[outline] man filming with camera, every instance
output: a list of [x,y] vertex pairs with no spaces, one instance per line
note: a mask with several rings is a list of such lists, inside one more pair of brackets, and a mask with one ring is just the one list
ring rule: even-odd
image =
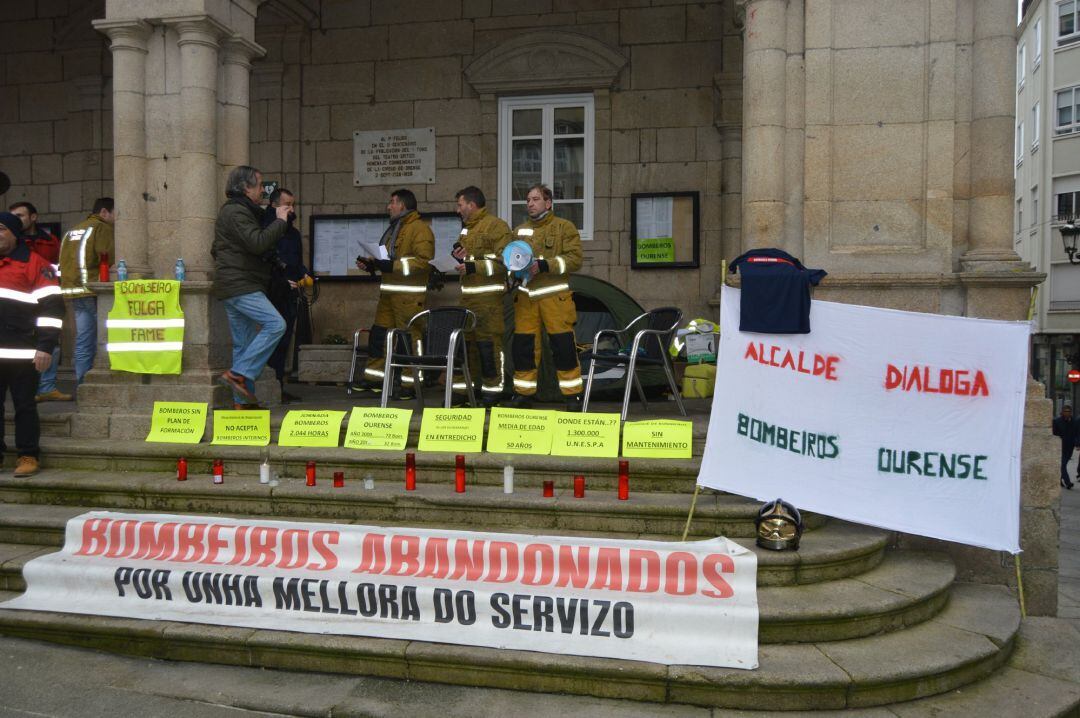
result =
[[277,243],[286,231],[290,206],[278,206],[275,211],[275,219],[265,227],[261,226],[263,210],[258,203],[262,195],[262,176],[260,171],[250,166],[238,166],[230,172],[226,185],[227,200],[219,210],[211,252],[215,262],[214,295],[224,304],[233,340],[232,365],[217,380],[232,390],[235,409],[250,408],[258,405],[254,382],[262,372],[285,331],[285,322],[266,296],[276,256]]

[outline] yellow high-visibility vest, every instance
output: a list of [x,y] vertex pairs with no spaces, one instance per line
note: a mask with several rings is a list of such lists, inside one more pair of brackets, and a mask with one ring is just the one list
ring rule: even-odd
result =
[[144,374],[180,374],[183,343],[184,317],[180,303],[180,282],[175,280],[131,280],[114,283],[114,303],[106,321],[108,338],[107,347],[111,369]]

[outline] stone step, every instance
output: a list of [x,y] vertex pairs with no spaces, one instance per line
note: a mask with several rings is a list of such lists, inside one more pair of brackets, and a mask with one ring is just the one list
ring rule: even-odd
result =
[[[70,505],[148,511],[231,513],[245,515],[332,519],[353,522],[470,527],[474,530],[600,532],[612,535],[681,537],[693,499],[686,494],[635,492],[628,501],[619,501],[612,490],[593,489],[583,498],[574,498],[563,481],[553,498],[544,498],[536,488],[505,495],[500,487],[475,485],[464,493],[456,493],[451,483],[418,483],[417,490],[407,493],[399,482],[379,481],[373,490],[365,490],[360,481],[349,481],[344,488],[333,488],[327,480],[311,488],[298,479],[285,479],[276,486],[260,483],[251,477],[228,477],[220,486],[197,474],[182,483],[161,472],[63,471],[49,470],[28,479],[9,478],[0,483],[0,502]],[[753,537],[757,503],[731,495],[709,492],[697,498],[689,537]],[[811,532],[828,522],[824,516],[811,515],[804,518]]]
[[595,696],[757,711],[862,709],[949,692],[985,677],[1008,661],[1021,622],[1014,597],[1004,588],[958,584],[946,609],[930,620],[901,631],[841,641],[762,646],[759,652],[760,667],[752,671],[657,664],[410,641],[324,635],[0,609],[0,632],[9,635],[157,658],[294,670],[383,676],[408,680]]
[[[378,525],[416,525],[411,523],[386,522],[359,520],[354,504],[329,504],[344,512],[341,518],[283,513],[254,514],[231,510],[226,507],[203,503],[199,509],[163,508],[164,498],[147,497],[118,489],[113,496],[126,500],[112,503],[59,503],[50,505],[42,502],[68,496],[61,488],[51,495],[47,489],[36,484],[44,475],[25,481],[24,490],[17,494],[10,489],[18,480],[6,479],[0,484],[0,542],[60,547],[64,538],[64,528],[68,519],[96,508],[146,512],[219,514],[250,518],[254,515],[283,520],[324,521]],[[757,547],[752,538],[733,538],[758,555],[758,585],[763,587],[811,584],[857,576],[871,570],[883,560],[890,533],[877,529],[834,520],[804,535],[798,552],[775,552]],[[649,540],[674,540],[680,536],[642,533],[614,534],[608,530],[582,531],[554,527],[543,530],[549,535],[600,535],[618,538],[639,538]],[[452,529],[477,530],[475,522],[439,526]],[[179,504],[190,499],[179,495],[174,497]],[[166,485],[173,488],[178,483],[167,479]],[[257,484],[263,491],[270,492],[274,489]],[[80,489],[82,483],[77,476],[75,482]],[[85,494],[74,494],[74,498],[81,498]],[[330,513],[325,507],[320,513]]]
[[[955,575],[952,562],[938,554],[893,550],[880,565],[855,579],[843,579],[823,584],[798,585],[760,589],[759,594],[759,643],[804,643],[843,640],[898,630],[927,620],[939,612],[948,600],[948,592]],[[20,591],[26,589],[21,570],[25,563],[41,555],[56,551],[60,545],[41,546],[15,543],[0,543],[0,590]]]
[[[378,482],[403,483],[405,451],[364,451],[341,448],[256,447],[164,444],[138,441],[42,438],[43,466],[52,469],[69,469],[95,471],[157,471],[174,473],[178,456],[187,458],[190,477],[209,477],[212,460],[220,458],[224,463],[227,481],[232,476],[258,476],[260,464],[268,457],[273,472],[284,478],[303,478],[306,464],[310,460],[316,461],[318,475],[328,482],[334,471],[344,471],[347,483],[370,475]],[[617,484],[618,458],[533,456],[480,453],[466,455],[467,483],[502,487],[504,467],[511,464],[515,469],[515,487],[539,489],[546,479],[567,487],[575,475],[585,475],[588,487],[613,491]],[[631,493],[651,492],[693,493],[700,465],[700,458],[689,459],[629,459]],[[416,452],[417,480],[453,482],[456,455],[442,452]]]

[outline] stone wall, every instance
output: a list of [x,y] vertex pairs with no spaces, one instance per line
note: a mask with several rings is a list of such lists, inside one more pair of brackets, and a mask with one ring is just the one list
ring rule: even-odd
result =
[[[497,205],[497,97],[476,91],[464,74],[474,59],[529,32],[573,33],[598,40],[626,60],[610,88],[596,88],[595,238],[586,244],[585,272],[623,287],[646,307],[676,302],[691,316],[710,311],[706,302],[718,293],[720,259],[734,257],[738,245],[723,249],[724,212],[720,194],[727,166],[729,191],[738,193],[738,151],[729,145],[726,166],[722,132],[716,124],[722,102],[715,77],[740,69],[742,49],[730,2],[674,2],[651,8],[647,0],[542,0],[525,3],[494,0],[392,2],[385,0],[324,2],[315,28],[271,3],[260,9],[255,38],[269,53],[252,68],[251,163],[296,192],[306,242],[309,214],[383,212],[392,186],[353,187],[352,132],[364,130],[435,126],[437,171],[435,184],[411,186],[424,211],[452,211],[454,191],[472,183],[483,188],[493,206]],[[630,192],[695,190],[701,193],[701,268],[697,270],[630,270]],[[316,342],[328,333],[347,334],[370,321],[376,289],[361,283],[326,283],[315,312]],[[457,288],[451,284],[434,302],[455,303]],[[553,87],[553,94],[584,89]]]
[[79,0],[28,0],[4,4],[4,21],[0,26],[0,149],[0,169],[10,177],[13,187],[0,198],[4,210],[13,202],[28,200],[38,208],[41,221],[59,221],[65,228],[83,219],[97,197],[112,194],[112,152],[111,87],[107,79],[111,73],[111,59],[103,37],[92,29],[90,21],[104,13],[104,2],[83,2]]

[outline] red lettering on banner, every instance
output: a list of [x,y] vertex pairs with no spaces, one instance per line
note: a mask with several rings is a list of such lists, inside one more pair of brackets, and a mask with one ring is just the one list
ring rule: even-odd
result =
[[177,522],[170,522],[162,524],[157,524],[153,522],[144,522],[139,526],[138,537],[138,548],[130,557],[134,559],[147,560],[170,560],[176,549],[175,539]]
[[246,526],[241,526],[236,528],[234,535],[234,540],[235,544],[233,556],[227,563],[227,565],[236,565],[242,563],[246,557],[247,547],[247,534],[250,527]]
[[108,558],[117,558],[126,556],[134,545],[137,521],[121,519],[113,521],[110,526],[109,535],[110,546],[103,555]]
[[470,581],[479,581],[484,569],[484,554],[485,540],[479,540],[471,542],[464,539],[460,539],[455,542],[455,568],[453,573],[447,577],[451,580],[464,579]]
[[494,541],[489,543],[488,550],[488,563],[489,569],[484,581],[488,582],[501,583],[516,581],[518,577],[518,559],[517,544],[501,541]]
[[622,576],[621,553],[619,549],[609,548],[598,548],[596,574],[591,589],[604,589],[618,591],[622,591]]
[[108,527],[112,520],[103,518],[97,518],[83,521],[82,543],[75,555],[82,555],[91,556],[98,555],[104,552],[108,545]]
[[702,573],[706,581],[718,590],[703,589],[702,594],[709,597],[720,599],[725,599],[733,596],[733,590],[720,573],[734,573],[734,561],[730,556],[723,554],[711,554],[704,559],[702,566]]
[[309,554],[309,534],[308,530],[288,529],[282,532],[280,541],[281,547],[281,555],[276,565],[278,568],[291,569],[305,567],[308,562]]
[[255,526],[251,532],[249,557],[244,561],[243,565],[265,567],[271,566],[276,560],[275,552],[279,529],[271,527]]
[[[814,353],[810,356],[803,350],[794,351],[775,345],[766,345],[761,342],[748,342],[743,358],[766,366],[770,366],[813,376],[820,376],[829,381],[837,381],[839,356]],[[812,358],[812,362],[808,367],[807,360]]]
[[221,537],[222,530],[228,528],[221,525],[212,525],[208,532],[206,557],[203,563],[212,564],[216,564],[220,563],[216,559],[220,550],[229,546],[229,542]]
[[988,396],[989,392],[987,380],[982,370],[971,370],[942,368],[933,371],[929,366],[921,365],[897,367],[891,363],[887,365],[884,385],[886,390],[898,389],[906,392],[947,394],[962,396]]
[[395,576],[410,576],[419,570],[420,540],[419,536],[393,536],[390,541],[389,560],[385,574]]
[[363,538],[361,549],[361,558],[360,565],[352,572],[361,573],[381,574],[384,570],[386,564],[385,549],[385,535],[368,533]]
[[555,557],[553,548],[549,545],[533,543],[526,546],[523,552],[522,584],[534,586],[550,584],[553,579],[555,568]]
[[576,562],[573,553],[573,546],[559,546],[559,577],[555,585],[561,588],[571,584],[576,588],[584,588],[588,585],[590,569],[590,548],[586,546],[577,547],[577,557]]
[[630,549],[629,554],[629,562],[626,591],[652,593],[659,590],[661,575],[661,559],[657,552],[649,550]]
[[428,539],[425,546],[423,565],[415,577],[429,577],[441,579],[446,577],[450,569],[449,562],[448,542],[446,538],[433,537]]
[[672,552],[667,557],[666,561],[665,592],[671,595],[690,595],[697,592],[697,563],[694,555],[687,552]]
[[312,539],[312,545],[316,552],[323,561],[322,565],[318,565],[314,563],[309,563],[308,568],[312,570],[331,570],[337,567],[338,563],[338,559],[336,554],[330,547],[330,545],[338,545],[340,537],[340,532],[333,530],[322,530],[313,532]]
[[198,562],[202,560],[205,554],[205,536],[208,526],[204,524],[183,523],[179,526],[178,537],[175,554],[171,559],[180,562]]

